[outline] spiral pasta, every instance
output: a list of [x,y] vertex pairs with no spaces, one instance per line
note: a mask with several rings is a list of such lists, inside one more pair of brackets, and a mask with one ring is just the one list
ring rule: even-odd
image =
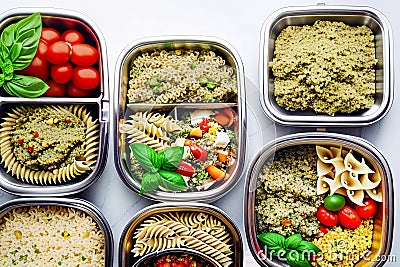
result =
[[152,216],[141,223],[136,230],[133,237],[135,242],[131,251],[135,257],[143,256],[147,253],[168,248],[185,247],[197,250],[212,257],[224,266],[230,266],[233,262],[229,255],[233,254],[230,243],[231,239],[231,234],[225,230],[225,227],[221,221],[213,216],[200,212],[180,212],[160,213]]
[[45,106],[20,106],[12,110],[0,125],[0,152],[1,160],[7,172],[11,172],[12,176],[26,183],[46,185],[65,183],[81,175],[91,169],[97,160],[99,145],[99,130],[97,122],[83,106],[73,105],[64,107],[51,105]]

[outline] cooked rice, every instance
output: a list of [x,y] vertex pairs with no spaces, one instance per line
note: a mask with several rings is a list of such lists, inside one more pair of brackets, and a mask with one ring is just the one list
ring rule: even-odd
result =
[[0,219],[0,266],[71,266],[75,267],[94,266],[105,266],[105,237],[95,221],[85,213],[76,209],[57,206],[29,206],[31,207],[16,208],[9,211]]

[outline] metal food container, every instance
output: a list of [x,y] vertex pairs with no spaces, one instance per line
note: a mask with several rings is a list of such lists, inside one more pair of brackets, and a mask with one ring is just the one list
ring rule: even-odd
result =
[[98,227],[102,232],[105,238],[105,267],[109,267],[113,266],[113,238],[111,229],[106,219],[102,214],[99,209],[89,202],[85,200],[77,199],[58,198],[44,197],[38,198],[22,198],[11,200],[1,205],[0,206],[0,219],[9,211],[13,209],[25,207],[38,206],[56,206],[76,209],[81,211],[85,213],[91,217],[96,223]]
[[[186,36],[166,36],[162,37],[145,38],[135,41],[127,46],[120,54],[116,67],[114,109],[114,162],[118,173],[121,179],[129,188],[138,193],[140,190],[140,181],[134,178],[130,171],[130,150],[126,135],[120,132],[120,126],[129,116],[135,112],[157,111],[166,112],[176,120],[183,112],[195,109],[214,109],[230,108],[235,111],[236,115],[235,123],[235,131],[238,143],[238,153],[235,167],[228,170],[229,179],[215,187],[206,190],[193,192],[176,192],[157,190],[143,194],[147,198],[160,201],[183,201],[212,202],[222,197],[230,191],[237,183],[239,179],[244,165],[245,150],[246,118],[244,76],[243,65],[238,54],[232,46],[223,40],[212,37]],[[156,49],[164,49],[168,50],[177,49],[208,49],[213,51],[224,59],[226,65],[233,67],[236,73],[237,89],[238,93],[234,99],[230,99],[228,103],[217,102],[213,103],[185,103],[159,104],[129,103],[127,95],[129,83],[130,68],[133,60],[141,53],[154,51]]]
[[[393,101],[393,40],[391,27],[386,17],[377,10],[369,7],[365,7],[318,5],[316,6],[294,7],[287,7],[276,11],[267,18],[262,26],[260,44],[259,78],[260,84],[260,101],[266,115],[273,121],[286,126],[363,126],[372,124],[378,121],[384,117],[390,109]],[[337,21],[346,23],[351,26],[359,26],[366,25],[372,30],[375,36],[375,55],[378,60],[375,70],[375,102],[371,108],[349,114],[338,114],[333,116],[317,114],[312,111],[288,111],[278,105],[275,99],[274,92],[274,78],[269,66],[274,56],[275,41],[280,32],[288,26],[295,26],[310,25],[318,20]]]
[[72,104],[78,104],[84,106],[90,113],[93,118],[98,120],[100,137],[97,161],[94,167],[83,176],[67,183],[56,185],[35,185],[21,182],[7,173],[3,164],[0,168],[0,186],[3,190],[16,195],[23,196],[60,196],[74,194],[86,189],[98,179],[104,170],[107,158],[108,142],[109,99],[108,78],[108,67],[105,41],[100,31],[97,27],[89,18],[82,14],[74,11],[54,8],[15,8],[0,14],[0,32],[9,25],[36,12],[40,12],[42,19],[42,23],[43,27],[52,27],[62,32],[68,29],[75,29],[82,33],[87,43],[98,49],[99,53],[99,59],[95,66],[98,70],[100,74],[100,83],[98,87],[99,93],[92,97],[52,97],[42,96],[35,98],[21,98],[7,95],[3,89],[0,95],[0,113],[3,118],[5,114],[13,109],[22,105],[58,105],[62,106]]
[[366,258],[362,258],[355,266],[382,266],[388,257],[392,246],[394,213],[393,184],[392,176],[390,168],[384,156],[370,143],[362,138],[340,134],[332,133],[303,133],[288,135],[274,140],[262,148],[256,155],[249,166],[245,186],[245,197],[244,212],[246,236],[250,250],[257,262],[262,266],[289,266],[288,264],[273,257],[266,256],[266,252],[264,248],[257,238],[258,231],[257,220],[255,211],[256,199],[256,192],[258,184],[258,177],[267,161],[273,158],[276,151],[298,145],[318,145],[333,146],[346,148],[358,153],[369,162],[382,177],[381,183],[383,195],[382,200],[382,204],[378,205],[378,211],[374,218],[373,227],[373,236],[372,245],[370,249],[371,253]]
[[201,212],[213,216],[221,221],[225,226],[226,231],[230,233],[232,238],[231,241],[233,244],[231,248],[233,252],[233,254],[229,256],[232,257],[233,263],[232,267],[239,267],[243,266],[243,241],[239,230],[236,224],[229,217],[225,212],[218,208],[209,204],[183,202],[177,203],[168,203],[164,203],[154,204],[143,209],[136,213],[132,219],[127,224],[122,232],[119,243],[119,266],[124,267],[131,267],[140,259],[146,255],[139,257],[135,259],[131,251],[134,245],[134,239],[135,231],[142,222],[152,216],[157,215],[166,214],[170,212]]

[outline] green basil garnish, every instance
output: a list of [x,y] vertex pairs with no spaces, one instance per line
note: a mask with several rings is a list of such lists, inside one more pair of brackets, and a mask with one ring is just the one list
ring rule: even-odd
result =
[[184,151],[183,147],[176,146],[174,147],[169,147],[160,152],[159,155],[161,159],[161,169],[171,171],[175,170],[180,164],[181,161],[183,156]]
[[168,190],[177,191],[181,191],[187,188],[185,181],[180,173],[173,172],[180,163],[183,156],[183,147],[170,147],[158,153],[153,149],[147,145],[139,143],[135,143],[130,145],[132,153],[146,173],[142,176],[140,193],[143,194],[154,190],[161,186]]
[[321,251],[317,246],[310,242],[303,240],[301,234],[294,234],[286,238],[282,235],[277,233],[267,232],[256,236],[261,242],[262,244],[266,246],[268,252],[275,256],[285,256],[289,265],[293,267],[307,267],[311,266],[308,260],[308,258],[312,256]]
[[40,13],[34,13],[28,17],[6,27],[1,34],[0,39],[0,67],[1,71],[0,76],[0,84],[8,94],[20,97],[27,97],[31,98],[39,96],[46,92],[49,86],[39,78],[35,77],[15,74],[14,71],[24,69],[29,66],[36,53],[42,29],[42,23]]

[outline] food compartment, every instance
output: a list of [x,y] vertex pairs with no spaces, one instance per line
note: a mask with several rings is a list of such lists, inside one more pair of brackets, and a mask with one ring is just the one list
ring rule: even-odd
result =
[[[50,97],[56,101],[65,102],[65,98],[82,99],[81,101],[86,101],[91,98],[97,98],[108,97],[108,74],[105,41],[100,31],[92,21],[84,15],[75,11],[50,8],[33,9],[29,8],[18,8],[2,13],[0,19],[0,32],[4,32],[7,27],[15,24],[37,12],[41,13],[39,17],[35,16],[36,21],[30,20],[29,29],[35,29],[35,34],[24,41],[38,48],[30,60],[30,65],[23,67],[13,65],[15,75],[33,76],[40,79],[50,87],[44,95],[40,93],[34,94],[33,92],[43,85],[36,83],[22,89],[14,78],[13,86],[3,85],[3,88],[9,90],[1,90],[0,97],[5,97],[9,102],[19,97],[42,98]],[[22,34],[26,27],[14,35]],[[39,43],[32,40],[39,38]],[[39,26],[41,21],[42,28],[41,32]]]
[[99,120],[100,107],[96,104],[88,104],[84,105],[74,104],[65,105],[61,104],[56,105],[50,104],[1,104],[0,109],[2,120],[0,125],[1,149],[0,185],[2,189],[13,194],[29,196],[52,195],[65,195],[77,193],[85,189],[98,179],[104,168],[106,158],[104,152],[107,148],[107,130],[105,122]]
[[[188,198],[202,199],[206,193],[210,199],[219,194],[224,194],[233,185],[237,182],[238,162],[240,162],[240,136],[238,128],[237,106],[222,104],[217,104],[198,107],[183,107],[179,105],[165,109],[153,109],[147,110],[130,108],[126,114],[125,119],[120,121],[121,156],[128,175],[124,182],[136,191],[149,197],[159,199],[167,199],[171,197],[184,200]],[[151,179],[157,179],[153,188],[147,184]],[[143,152],[150,150],[150,155]],[[150,159],[151,169],[148,165]],[[144,159],[143,154],[147,155]]]
[[[226,43],[214,38],[195,39],[190,37],[166,37],[158,39],[144,39],[131,44],[122,52],[117,64],[116,86],[120,91],[115,100],[117,139],[115,150],[115,164],[122,180],[128,187],[152,199],[167,201],[173,197],[175,201],[185,201],[190,200],[206,202],[214,201],[228,192],[238,181],[244,160],[245,109],[244,102],[243,68],[236,52]],[[133,155],[131,144],[142,143],[159,154],[170,153],[174,161],[170,164],[161,164],[153,159],[154,171],[137,161],[138,155]],[[172,87],[181,90],[176,93]]]
[[[334,6],[321,6],[294,7],[281,9],[270,15],[264,23],[261,34],[260,53],[260,101],[267,116],[280,124],[292,126],[340,126],[369,125],[383,118],[390,109],[393,99],[393,56],[390,48],[393,44],[391,27],[385,16],[378,11],[368,7]],[[285,53],[285,49],[296,44],[297,48],[293,48],[294,53]],[[348,43],[347,47],[341,47],[343,43]],[[298,35],[302,35],[301,39],[296,39]],[[303,45],[308,48],[299,49]],[[363,58],[362,62],[357,57]]]
[[[393,232],[393,192],[391,171],[386,161],[380,152],[364,139],[344,135],[327,133],[306,133],[287,136],[275,140],[261,149],[251,164],[247,176],[245,194],[245,229],[251,252],[261,266],[293,266],[301,262],[315,266],[344,266],[382,266],[384,262],[375,259],[385,259],[390,252]],[[273,247],[268,241],[273,239],[277,246]]]
[[41,266],[50,264],[55,266],[62,265],[76,265],[89,264],[99,266],[112,266],[113,254],[113,240],[111,230],[106,220],[97,208],[87,201],[75,199],[51,198],[34,198],[26,199],[22,198],[5,203],[0,206],[0,235],[2,246],[0,261],[2,265],[6,266],[30,264]]
[[180,248],[183,252],[194,251],[204,259],[210,257],[215,263],[209,266],[243,266],[243,246],[239,230],[235,224],[225,213],[217,208],[207,204],[185,203],[178,204],[156,204],[148,207],[138,212],[126,226],[122,233],[119,246],[119,266],[133,266],[149,255],[168,253],[167,250],[173,251]]

